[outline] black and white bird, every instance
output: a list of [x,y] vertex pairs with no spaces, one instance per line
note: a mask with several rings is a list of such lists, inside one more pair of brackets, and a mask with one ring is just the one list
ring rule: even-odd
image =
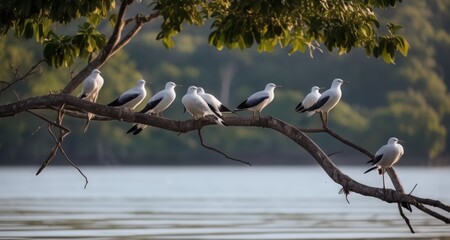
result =
[[229,108],[222,104],[216,97],[211,94],[207,93],[205,93],[204,89],[200,87],[198,87],[198,95],[200,95],[206,102],[212,111],[217,115],[222,116],[222,113],[225,112],[232,112]]
[[100,74],[101,72],[97,69],[93,69],[90,74],[83,82],[81,93],[79,95],[80,98],[92,102],[96,102],[99,92],[102,87],[104,83],[104,80]]
[[[309,110],[317,102],[321,95],[320,91],[319,93],[320,88],[317,86],[313,86],[310,93],[306,95],[304,99],[296,106],[295,111],[298,112],[304,112]],[[316,112],[308,112],[308,115],[311,115],[315,113]]]
[[[101,72],[97,69],[93,69],[88,77],[83,81],[81,93],[79,95],[80,98],[91,102],[96,102],[99,94],[99,92],[102,87],[104,83],[104,79],[103,78],[100,74]],[[87,120],[83,131],[85,134],[87,130],[91,119],[95,116],[94,115],[93,113],[88,112],[87,115]]]
[[[165,89],[160,91],[151,97],[144,109],[141,110],[140,113],[143,113],[157,116],[162,117],[162,112],[168,108],[172,104],[176,97],[175,86],[180,86],[172,82],[166,82]],[[136,135],[148,126],[144,124],[134,124],[126,133],[133,133],[133,135]]]
[[392,167],[401,158],[404,153],[403,145],[399,144],[400,140],[395,137],[390,137],[387,144],[382,146],[375,154],[374,158],[367,162],[370,163],[374,166],[363,173],[367,173],[373,170],[378,169],[380,174],[382,175],[383,183],[383,189],[385,189],[385,185],[384,174],[387,169]]
[[328,112],[337,105],[342,95],[341,86],[344,83],[348,83],[348,81],[345,81],[341,79],[337,78],[338,79],[334,79],[332,83],[331,88],[322,93],[320,97],[314,105],[307,110],[309,112],[320,112],[323,123],[326,125],[328,124]]
[[132,110],[133,110],[143,101],[146,96],[147,92],[145,88],[146,81],[142,79],[140,79],[135,87],[128,90],[122,94],[115,100],[108,104],[108,106],[118,107],[125,108]]
[[273,83],[268,83],[263,91],[260,91],[253,94],[240,104],[238,105],[236,110],[238,111],[247,109],[253,111],[253,118],[257,117],[258,118],[262,117],[261,116],[261,112],[274,98],[274,89],[278,87],[280,87]]
[[182,103],[187,111],[192,115],[195,120],[209,115],[213,116],[214,119],[216,123],[220,125],[225,127],[227,126],[221,116],[212,111],[209,107],[207,103],[198,93],[198,88],[194,86],[190,86],[187,91],[187,93],[183,96],[182,101]]

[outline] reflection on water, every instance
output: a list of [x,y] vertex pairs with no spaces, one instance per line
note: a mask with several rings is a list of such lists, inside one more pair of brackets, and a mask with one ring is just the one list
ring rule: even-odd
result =
[[[327,177],[321,169],[313,167],[225,167],[219,168],[203,167],[84,168],[90,182],[87,189],[83,189],[84,181],[75,170],[67,167],[51,167],[36,177],[34,168],[0,168],[0,239],[30,239],[39,238],[50,239],[73,238],[108,239],[297,239],[408,239],[413,238],[432,239],[450,239],[450,227],[414,209],[413,213],[407,213],[417,234],[412,235],[399,215],[396,204],[388,204],[375,199],[360,196],[353,193],[349,195],[350,205],[338,192],[340,187]],[[399,168],[397,171],[406,189],[410,189],[417,183],[415,195],[439,199],[450,204],[450,168],[433,169]],[[375,186],[381,186],[381,177],[376,174],[368,175],[361,174],[365,169],[345,167],[344,172],[362,183]]]

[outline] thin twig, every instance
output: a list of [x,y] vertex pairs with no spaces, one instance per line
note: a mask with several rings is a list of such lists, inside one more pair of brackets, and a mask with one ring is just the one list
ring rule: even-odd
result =
[[450,219],[426,207],[422,204],[419,203],[415,205],[416,207],[425,213],[427,213],[429,215],[441,220],[442,221],[447,224],[450,224]]
[[69,129],[57,123],[52,121],[45,117],[30,110],[26,110],[26,112],[30,113],[39,118],[45,121],[51,125],[61,129],[66,132],[72,132]]
[[13,80],[9,82],[2,81],[1,83],[5,84],[6,86],[1,88],[0,91],[0,96],[4,90],[5,91],[17,83],[25,79],[31,75],[32,75],[39,72],[34,70],[42,63],[45,62],[45,59],[41,59],[26,72],[23,76],[19,76],[18,72],[18,68],[16,68],[15,72],[14,76],[15,74],[14,80]]
[[337,154],[344,152],[344,150],[341,150],[337,151],[327,154],[328,157],[330,157]]
[[247,165],[251,166],[251,163],[238,159],[228,156],[227,154],[215,148],[205,145],[203,139],[200,128],[199,130],[198,128],[198,134],[200,141],[201,145],[206,148],[210,150],[214,151],[224,156],[229,159],[233,160],[234,161],[240,162]]
[[404,213],[402,208],[401,203],[397,203],[399,212],[401,216],[402,217],[409,228],[411,232],[411,233],[415,233],[415,232],[411,225],[409,220]]
[[419,184],[416,183],[408,195],[411,195],[417,186]]
[[344,138],[337,134],[333,131],[327,126],[324,126],[324,130],[330,135],[341,142],[357,150],[366,155],[370,158],[373,158],[373,154],[364,148]]
[[[53,132],[51,130],[51,125],[49,125],[48,130],[54,140],[56,145],[55,145],[63,155],[67,161],[71,165],[76,169],[77,169],[80,174],[85,178],[85,183],[84,188],[86,188],[88,183],[88,179],[86,175],[82,172],[80,168],[69,159],[68,155],[67,155],[62,147],[62,141],[61,143],[62,138],[57,139]],[[65,137],[66,135],[62,136]]]

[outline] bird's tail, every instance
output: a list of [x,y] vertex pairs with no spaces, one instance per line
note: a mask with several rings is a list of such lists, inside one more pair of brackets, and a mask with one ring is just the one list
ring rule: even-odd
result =
[[378,168],[378,166],[375,166],[371,168],[364,172],[365,175],[367,173]]
[[223,113],[223,112],[228,113],[234,113],[234,111],[229,109],[229,108],[223,105],[222,104],[219,108],[219,111]]
[[223,126],[221,127],[226,127],[228,126],[223,119],[224,118],[220,118],[214,115],[213,117],[214,117],[215,122],[219,125]]
[[127,134],[130,133],[134,134],[132,135],[136,135],[138,134],[144,129],[148,126],[147,125],[141,124],[136,124],[132,126],[127,132]]
[[310,117],[316,113],[316,111],[310,111],[305,114],[307,115],[305,116]]
[[138,129],[137,125],[139,124],[136,124],[132,126],[126,133],[128,134],[137,130]]

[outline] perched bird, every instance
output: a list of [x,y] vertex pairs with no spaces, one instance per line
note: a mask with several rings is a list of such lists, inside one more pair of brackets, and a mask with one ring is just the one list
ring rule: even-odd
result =
[[348,83],[348,81],[345,81],[341,79],[337,78],[338,79],[334,79],[332,83],[331,88],[322,93],[322,94],[315,104],[306,111],[311,112],[321,112],[321,117],[324,125],[328,125],[328,112],[333,108],[334,108],[339,101],[342,95],[341,86],[344,83]]
[[[320,91],[319,93],[320,88],[316,86],[313,86],[310,93],[306,95],[302,102],[301,102],[296,106],[295,111],[298,112],[304,112],[306,111],[314,105],[320,97],[321,95]],[[315,113],[313,112],[309,112],[307,113],[311,115]]]
[[87,100],[91,102],[96,102],[97,98],[98,98],[98,94],[104,83],[104,80],[100,74],[101,72],[97,69],[93,69],[88,77],[83,81],[82,90],[79,96],[82,100],[83,99]]
[[195,120],[208,115],[212,115],[213,116],[216,123],[220,125],[225,127],[227,126],[222,117],[211,110],[208,105],[206,101],[197,93],[198,89],[198,88],[194,86],[190,86],[187,91],[187,93],[183,96],[182,101],[182,103],[187,111],[192,115]]
[[386,169],[390,168],[401,158],[404,153],[403,146],[398,143],[399,141],[396,137],[390,137],[387,144],[382,146],[375,154],[374,158],[367,162],[370,163],[374,166],[363,173],[367,173],[375,169],[379,169],[383,179],[383,189],[385,189],[385,185],[384,174]]
[[[162,112],[170,106],[176,97],[175,86],[179,86],[172,82],[166,82],[165,89],[160,91],[151,97],[145,108],[139,112],[142,113],[154,115],[162,117]],[[148,126],[144,124],[135,124],[126,132],[129,133],[133,132],[133,135],[136,135]]]
[[[82,99],[92,102],[96,102],[98,97],[99,92],[102,87],[104,83],[104,80],[100,74],[101,72],[97,69],[93,69],[88,77],[83,81],[82,90],[79,96]],[[87,115],[87,120],[83,131],[85,134],[87,130],[89,125],[90,120],[94,117],[93,113],[88,112]]]
[[133,110],[143,101],[146,96],[147,93],[145,87],[146,81],[142,79],[141,79],[137,81],[137,86],[128,90],[121,95],[117,99],[107,105],[109,106],[127,108],[131,110]]
[[263,91],[260,91],[253,94],[240,104],[238,105],[236,110],[238,111],[247,109],[253,111],[253,118],[257,117],[261,117],[261,113],[262,109],[266,107],[274,98],[274,89],[277,87],[281,87],[272,83],[268,83]]
[[232,111],[221,103],[216,97],[211,94],[207,93],[205,93],[204,89],[200,87],[198,87],[197,93],[205,100],[211,110],[217,115],[222,116],[222,113],[225,112],[232,112]]

